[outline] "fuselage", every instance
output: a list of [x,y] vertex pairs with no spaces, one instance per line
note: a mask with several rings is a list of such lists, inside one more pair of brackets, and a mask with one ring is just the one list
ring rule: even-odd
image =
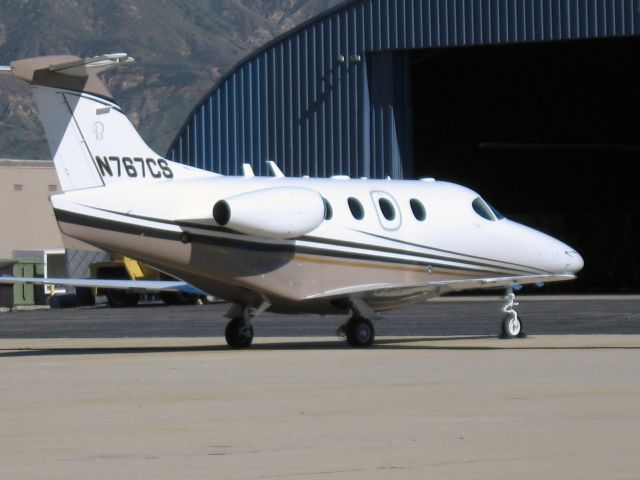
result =
[[[437,291],[389,295],[384,292],[390,286],[397,287],[467,278],[490,278],[521,275],[572,274],[583,268],[582,258],[573,248],[543,233],[503,218],[470,189],[450,183],[431,180],[410,181],[216,176],[189,180],[165,181],[133,186],[129,184],[69,192],[51,198],[61,229],[67,234],[107,250],[116,251],[148,263],[214,295],[245,305],[258,304],[266,297],[275,311],[304,311],[324,313],[346,310],[341,297],[362,292],[366,301],[378,311],[420,301],[437,295]],[[313,230],[294,238],[270,238],[238,232],[218,225],[211,210],[221,200],[284,187],[317,192],[326,202],[327,217]],[[276,218],[281,212],[262,203],[256,212],[263,224],[269,225],[269,214]]]

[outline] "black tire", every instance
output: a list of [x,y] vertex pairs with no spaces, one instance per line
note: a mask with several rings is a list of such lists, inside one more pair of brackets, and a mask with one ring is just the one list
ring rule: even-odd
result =
[[159,295],[163,302],[167,305],[191,305],[195,304],[197,300],[196,297],[184,292],[161,292]]
[[368,347],[373,344],[375,337],[375,329],[373,324],[369,319],[363,318],[353,318],[346,324],[346,335],[348,344],[353,347],[359,348]]
[[225,330],[225,336],[228,346],[234,349],[245,349],[250,347],[253,340],[254,334],[252,325],[247,325],[245,321],[241,318],[235,318],[228,323]]
[[76,287],[76,302],[77,306],[91,306],[95,305],[95,297],[92,288],[84,287]]
[[124,290],[114,289],[105,289],[104,292],[107,298],[110,307],[118,308],[129,307],[133,307],[137,305],[139,300],[139,294],[135,293],[128,292]]
[[513,312],[505,315],[502,321],[502,331],[501,338],[507,339],[511,339],[525,336],[523,330],[523,326],[521,317]]

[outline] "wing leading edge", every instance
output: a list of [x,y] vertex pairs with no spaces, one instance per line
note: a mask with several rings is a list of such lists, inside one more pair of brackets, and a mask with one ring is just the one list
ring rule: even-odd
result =
[[465,290],[492,289],[511,287],[517,285],[533,284],[572,280],[576,278],[574,274],[563,274],[561,275],[533,275],[485,278],[451,280],[447,281],[426,282],[409,285],[374,284],[342,289],[333,290],[307,297],[307,300],[322,298],[350,296],[382,298],[392,297],[425,295],[431,297],[435,297]]
[[199,295],[206,295],[206,293],[182,281],[144,280],[75,279],[65,278],[9,277],[0,277],[0,284],[20,284],[51,285],[63,287],[79,287],[98,288],[121,289],[132,290],[141,292],[150,291],[168,291],[181,292]]

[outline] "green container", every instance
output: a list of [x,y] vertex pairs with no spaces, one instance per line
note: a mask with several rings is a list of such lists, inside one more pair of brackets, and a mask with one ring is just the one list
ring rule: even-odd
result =
[[[9,308],[13,306],[13,285],[0,285],[0,307],[7,307]],[[0,276],[13,276],[13,266],[16,260],[6,260],[0,259]]]
[[[13,275],[17,277],[43,277],[44,271],[44,265],[42,261],[38,259],[26,258],[20,258],[13,266]],[[26,284],[15,284],[13,288],[13,293],[14,305],[34,305],[36,302],[36,288],[34,285]]]

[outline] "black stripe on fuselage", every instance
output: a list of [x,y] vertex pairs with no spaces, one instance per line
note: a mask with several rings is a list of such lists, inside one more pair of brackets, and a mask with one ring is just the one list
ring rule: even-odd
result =
[[[443,253],[462,256],[466,258],[455,258],[439,255],[435,255],[395,248],[346,241],[329,239],[324,239],[320,237],[310,237],[304,236],[301,240],[316,242],[345,247],[371,249],[378,251],[390,253],[395,253],[452,262],[463,263],[482,267],[500,269],[507,269],[514,272],[530,274],[538,273],[549,274],[548,272],[523,265],[513,264],[490,259],[486,259],[453,252],[449,252],[436,248],[419,245],[388,237],[357,231],[360,233],[364,233],[387,240],[416,247],[434,250]],[[472,258],[476,260],[468,260],[467,258]],[[478,260],[484,260],[483,262]]]
[[[358,230],[356,232],[390,241],[415,247],[433,250],[444,253],[461,256],[467,258],[453,258],[444,256],[428,254],[396,248],[346,241],[309,236],[300,237],[295,240],[307,241],[322,244],[369,250],[378,253],[383,252],[388,253],[414,256],[431,260],[433,259],[443,261],[468,264],[474,266],[500,270],[500,273],[551,274],[546,271],[527,266],[459,253],[413,243]],[[127,214],[110,210],[95,208],[105,212],[132,218],[158,223],[190,228],[197,228],[210,231],[229,234],[242,237],[247,235],[227,228],[213,225],[206,225],[194,222],[184,221],[172,221],[131,214]],[[432,261],[425,264],[434,266]],[[468,260],[469,257],[476,260]],[[508,270],[507,273],[501,270]]]
[[[241,238],[228,238],[190,233],[192,243],[262,252],[288,253],[292,255],[298,253],[340,258],[364,260],[425,267],[450,269],[452,270],[497,275],[511,275],[511,272],[497,271],[490,271],[482,269],[450,265],[424,260],[415,260],[401,259],[382,256],[375,253],[360,253],[348,252],[291,244],[269,243],[263,243]],[[181,240],[182,232],[172,232],[160,228],[138,225],[55,209],[55,214],[58,221],[87,227],[136,235],[143,235],[148,237],[180,242]],[[463,262],[452,260],[457,263]]]
[[173,232],[163,229],[116,221],[57,209],[53,209],[58,222],[62,222],[104,230],[115,231],[122,233],[137,235],[145,235],[153,238],[157,238],[180,241],[181,232]]
[[[355,230],[358,232],[381,239],[393,241],[402,244],[437,251],[443,253],[462,256],[469,258],[491,262],[495,262],[495,264],[486,264],[484,265],[502,268],[513,267],[518,267],[526,269],[528,273],[537,272],[543,274],[551,274],[553,273],[540,269],[534,268],[529,266],[496,260],[483,257],[474,256],[441,249],[433,247],[425,246],[418,244],[397,239],[359,230]],[[475,263],[473,262],[464,260],[468,263]],[[478,265],[482,265],[479,262]]]
[[[421,252],[409,251],[405,249],[388,247],[326,238],[303,235],[295,240],[307,241],[321,244],[368,250],[380,253],[381,252],[413,256],[428,259],[459,263],[493,269],[500,269],[501,273],[536,274],[550,274],[550,272],[523,265],[506,262],[454,252],[404,241],[359,230],[354,230],[360,233],[390,241],[419,248],[428,249],[447,254],[460,256],[465,258],[455,258],[439,255],[426,254]],[[184,221],[171,221],[130,214],[124,214],[119,212],[97,208],[99,210],[114,214],[147,221],[190,228],[197,228],[210,231],[230,234],[242,237],[247,235],[227,228],[213,225],[206,225],[194,222]],[[475,260],[467,260],[470,258]],[[508,272],[501,271],[508,270]]]

